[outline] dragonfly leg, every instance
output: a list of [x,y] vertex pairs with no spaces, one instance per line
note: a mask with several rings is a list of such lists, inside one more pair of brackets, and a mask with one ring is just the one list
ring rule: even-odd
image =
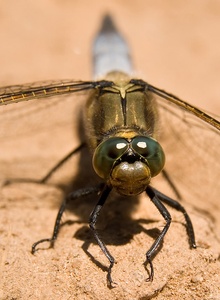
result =
[[61,205],[57,215],[54,227],[54,230],[51,238],[48,238],[42,239],[36,242],[32,245],[32,248],[31,253],[33,254],[37,251],[36,247],[40,244],[44,242],[50,242],[50,247],[51,249],[54,245],[54,243],[57,238],[59,232],[61,220],[63,214],[66,208],[67,203],[66,198]]
[[149,263],[150,267],[150,272],[149,277],[145,280],[148,281],[153,281],[154,274],[154,270],[152,260],[152,258],[156,252],[158,248],[161,244],[165,235],[169,228],[171,222],[171,218],[170,214],[166,208],[162,203],[157,195],[154,190],[149,185],[146,190],[146,192],[151,200],[154,204],[158,210],[164,218],[166,222],[166,223],[163,229],[160,233],[160,234],[149,249],[146,254],[146,260],[144,264],[146,268]]
[[196,248],[195,235],[191,219],[190,218],[184,207],[178,202],[167,196],[155,189],[151,187],[151,188],[156,194],[159,199],[163,202],[177,210],[181,212],[182,212],[186,222],[186,228],[189,239],[189,243],[191,248]]
[[178,189],[170,177],[167,171],[166,172],[164,168],[162,171],[162,174],[165,179],[170,186],[173,191],[178,199],[182,199],[182,197],[179,191],[178,190]]
[[23,183],[30,183],[43,184],[47,182],[48,180],[54,173],[56,171],[71,157],[82,149],[85,145],[85,143],[83,143],[70,152],[63,158],[57,163],[52,168],[44,177],[38,180],[39,179],[23,178],[18,178],[6,179],[2,186],[5,186],[14,183],[20,182]]
[[100,192],[101,188],[102,188],[103,184],[102,184],[95,187],[80,189],[69,194],[65,199],[61,205],[57,215],[54,227],[53,233],[51,238],[48,238],[42,239],[36,242],[32,245],[32,248],[31,253],[33,254],[37,251],[36,247],[40,244],[46,242],[50,242],[50,247],[54,247],[54,243],[57,238],[59,232],[62,216],[65,210],[68,203],[73,200],[84,197],[90,195],[94,193]]
[[89,225],[95,239],[103,252],[107,258],[109,260],[110,264],[108,268],[107,279],[107,283],[110,288],[113,288],[115,283],[113,281],[111,276],[111,272],[114,265],[115,261],[114,257],[112,256],[104,243],[100,238],[97,230],[95,226],[100,212],[111,190],[111,188],[106,185],[103,190],[98,202],[92,212],[90,216],[89,223]]
[[85,145],[83,142],[81,145],[80,145],[69,153],[53,167],[39,182],[40,183],[44,183],[51,177],[53,173],[63,165],[67,160],[82,149]]

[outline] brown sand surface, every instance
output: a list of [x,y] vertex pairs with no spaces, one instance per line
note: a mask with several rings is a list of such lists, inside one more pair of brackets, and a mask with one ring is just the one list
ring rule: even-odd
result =
[[[92,239],[87,224],[88,217],[97,199],[76,201],[64,215],[62,228],[54,249],[48,249],[46,244],[33,256],[30,251],[33,242],[51,235],[57,211],[65,193],[75,187],[83,187],[90,184],[93,179],[88,153],[84,151],[75,156],[44,185],[29,183],[16,183],[0,188],[0,299],[124,299],[128,300],[167,299],[220,299],[220,224],[219,169],[211,165],[205,182],[197,182],[198,197],[188,192],[182,203],[191,216],[195,229],[198,247],[195,251],[189,248],[182,215],[172,209],[173,222],[160,251],[154,260],[155,276],[153,283],[146,282],[147,273],[143,265],[145,253],[164,224],[163,220],[149,200],[143,195],[140,200],[127,198],[120,199],[114,194],[103,209],[98,227],[102,229],[102,236],[117,261],[112,274],[118,286],[110,290],[106,284],[106,268],[109,264],[100,249]],[[158,87],[165,89],[198,106],[220,115],[219,89],[220,67],[220,4],[219,0],[167,1],[126,1],[50,0],[21,1],[0,1],[0,86],[45,80],[68,79],[90,79],[92,74],[90,51],[92,40],[99,27],[103,14],[110,13],[131,46],[134,65],[138,76]],[[76,129],[78,116],[85,97],[79,97],[57,102],[56,100],[16,104],[0,108],[0,182],[7,178],[41,178],[62,157],[79,144],[79,137]],[[190,165],[184,164],[182,168],[184,174],[191,172]],[[216,191],[209,190],[209,181]],[[169,194],[166,186],[162,191]],[[192,167],[200,166],[202,160]],[[216,156],[216,166],[220,162]],[[213,146],[211,142],[206,151]],[[214,146],[220,143],[213,141]]]

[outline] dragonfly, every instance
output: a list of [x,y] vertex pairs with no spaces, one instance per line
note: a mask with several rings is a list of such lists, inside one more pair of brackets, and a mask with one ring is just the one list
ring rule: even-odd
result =
[[[86,130],[85,135],[85,140],[53,167],[40,182],[44,183],[72,156],[86,147],[90,149],[93,168],[100,179],[100,183],[94,186],[82,188],[72,192],[67,196],[61,205],[57,215],[52,236],[48,238],[44,238],[32,244],[32,255],[38,250],[38,245],[48,241],[52,247],[59,234],[62,216],[68,204],[74,200],[93,195],[97,198],[97,202],[89,218],[89,225],[95,239],[109,262],[107,273],[108,286],[113,288],[112,270],[115,260],[100,236],[96,226],[99,214],[113,189],[119,194],[128,197],[145,193],[165,220],[165,225],[147,252],[144,264],[145,268],[149,268],[149,276],[145,281],[152,281],[154,277],[154,268],[152,260],[160,247],[171,223],[171,216],[166,206],[167,205],[181,212],[185,219],[190,248],[197,248],[193,226],[190,217],[181,203],[166,195],[157,189],[151,184],[154,177],[161,174],[172,190],[177,199],[185,198],[184,191],[189,195],[194,195],[201,198],[201,205],[213,195],[219,195],[219,187],[213,178],[219,178],[219,162],[218,158],[220,122],[215,118],[196,107],[170,93],[156,87],[141,79],[132,78],[133,69],[128,45],[116,27],[110,15],[104,17],[100,30],[95,39],[93,47],[93,60],[95,80],[89,81],[60,80],[4,87],[0,88],[0,106],[32,100],[39,101],[55,98],[60,102],[64,101],[63,96],[87,94],[83,118]],[[200,184],[206,184],[207,188],[200,196]],[[174,158],[168,154],[173,153]]]

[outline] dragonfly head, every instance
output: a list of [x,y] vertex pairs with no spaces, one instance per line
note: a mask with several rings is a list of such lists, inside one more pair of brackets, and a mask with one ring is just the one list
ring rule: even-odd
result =
[[137,195],[143,192],[149,184],[152,177],[156,176],[163,168],[165,161],[165,156],[162,148],[158,142],[152,138],[144,136],[136,136],[131,139],[127,139],[119,137],[112,137],[100,143],[96,149],[93,156],[93,166],[96,173],[108,183],[116,189],[119,194],[126,195]]

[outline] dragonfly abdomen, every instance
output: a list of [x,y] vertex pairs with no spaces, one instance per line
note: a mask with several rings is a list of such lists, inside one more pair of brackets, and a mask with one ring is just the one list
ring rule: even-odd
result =
[[93,49],[93,73],[95,78],[103,77],[108,73],[112,71],[121,71],[131,75],[132,71],[132,65],[128,46],[125,40],[117,30],[110,17],[107,15],[103,21],[101,29],[98,34],[94,42]]

